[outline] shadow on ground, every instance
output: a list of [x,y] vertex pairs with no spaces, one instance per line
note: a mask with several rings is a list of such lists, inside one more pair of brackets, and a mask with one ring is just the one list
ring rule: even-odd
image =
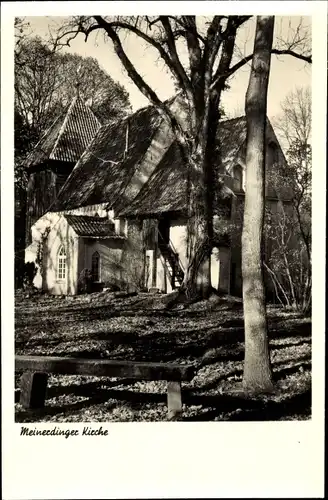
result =
[[[198,395],[188,390],[183,390],[183,402],[187,407],[193,405],[203,409],[192,416],[182,416],[181,421],[212,421],[216,419],[221,420],[223,414],[227,414],[223,420],[242,421],[273,421],[287,418],[296,414],[301,418],[308,418],[311,413],[311,388],[278,402],[270,401],[255,400],[227,395]],[[74,388],[73,393],[89,398],[72,404],[49,406],[39,410],[21,410],[16,413],[16,422],[30,421],[37,421],[46,416],[51,416],[64,413],[68,415],[97,404],[105,404],[106,411],[115,408],[119,402],[124,402],[134,411],[142,411],[145,404],[150,405],[166,404],[166,394],[142,392],[134,392],[130,390],[116,390],[102,389],[98,387],[85,384],[82,390]],[[61,394],[70,392],[70,388],[66,387],[64,392],[61,388],[55,388],[51,393],[52,397]]]
[[[296,389],[289,389],[279,398],[263,399],[247,399],[239,395],[234,396],[225,391],[226,384],[240,384],[244,354],[244,334],[241,302],[228,304],[222,300],[207,310],[172,309],[168,308],[145,307],[145,298],[141,297],[124,307],[124,301],[115,301],[109,304],[84,304],[59,302],[61,307],[43,310],[40,304],[36,315],[32,306],[18,308],[16,319],[16,349],[21,354],[30,354],[118,359],[141,361],[192,363],[197,369],[196,383],[183,387],[184,421],[229,420],[240,421],[263,420],[275,420],[293,418],[309,418],[311,411],[311,394],[310,381],[311,359],[310,349],[311,339],[311,320],[299,316],[282,314],[278,309],[268,314],[269,336],[275,381],[278,385],[287,378],[295,378]],[[74,415],[88,407],[100,404],[108,413],[122,402],[135,412],[140,412],[149,405],[166,405],[166,394],[133,389],[134,380],[121,379],[117,381],[73,383],[51,386],[48,391],[48,404],[43,410],[27,411],[19,407],[16,412],[16,421],[39,421],[44,418],[61,414]],[[72,402],[67,399],[65,404],[58,404],[55,399],[73,395]],[[114,332],[109,321],[106,329],[106,320],[119,319]],[[299,387],[296,379],[300,373],[308,374]],[[19,390],[15,391],[15,401],[19,401]],[[68,335],[65,329],[71,327],[72,333]],[[83,401],[73,401],[81,396]],[[166,409],[161,415],[166,419]]]

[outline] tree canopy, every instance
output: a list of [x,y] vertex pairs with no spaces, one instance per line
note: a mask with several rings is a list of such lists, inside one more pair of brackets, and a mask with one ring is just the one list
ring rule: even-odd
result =
[[96,59],[89,57],[85,58],[77,54],[72,54],[56,51],[39,37],[24,36],[21,31],[20,24],[16,24],[15,79],[15,145],[16,157],[20,157],[30,150],[44,132],[77,94],[88,104],[101,122],[105,123],[123,116],[131,110],[128,94],[124,88],[102,69]]

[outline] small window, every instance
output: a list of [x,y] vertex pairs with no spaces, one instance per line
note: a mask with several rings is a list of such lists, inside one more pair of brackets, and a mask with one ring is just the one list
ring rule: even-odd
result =
[[242,191],[243,187],[243,171],[241,166],[240,165],[236,165],[233,170],[234,184],[234,189],[237,191]]
[[92,278],[94,282],[96,282],[100,281],[100,256],[98,252],[95,252],[92,256]]
[[57,275],[57,279],[61,280],[65,280],[66,278],[66,252],[64,247],[62,246],[61,246],[58,253],[58,260]]

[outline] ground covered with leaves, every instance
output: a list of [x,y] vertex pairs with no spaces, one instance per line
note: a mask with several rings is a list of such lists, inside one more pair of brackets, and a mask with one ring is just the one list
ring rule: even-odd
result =
[[[191,304],[171,304],[167,296],[143,294],[127,297],[120,297],[113,293],[105,292],[73,297],[53,297],[41,294],[29,295],[20,291],[16,294],[15,333],[16,354],[43,355],[142,361],[187,363],[196,366],[196,374],[191,382],[182,384],[183,409],[182,421],[238,421],[311,419],[311,320],[296,313],[286,312],[276,307],[268,307],[270,350],[275,382],[275,391],[272,395],[253,398],[243,397],[241,391],[244,345],[243,317],[241,300],[225,296],[213,296],[210,300]],[[121,379],[72,375],[49,376],[46,406],[40,410],[25,410],[19,403],[19,386],[20,374],[16,373],[15,380],[16,422],[64,422],[163,421],[167,419],[166,382],[149,382]]]

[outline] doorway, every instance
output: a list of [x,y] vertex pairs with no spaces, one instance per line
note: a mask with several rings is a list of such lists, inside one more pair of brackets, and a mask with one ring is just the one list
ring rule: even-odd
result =
[[158,229],[158,238],[159,244],[163,244],[167,245],[169,244],[170,236],[170,223],[169,219],[165,218],[163,218],[159,220]]

